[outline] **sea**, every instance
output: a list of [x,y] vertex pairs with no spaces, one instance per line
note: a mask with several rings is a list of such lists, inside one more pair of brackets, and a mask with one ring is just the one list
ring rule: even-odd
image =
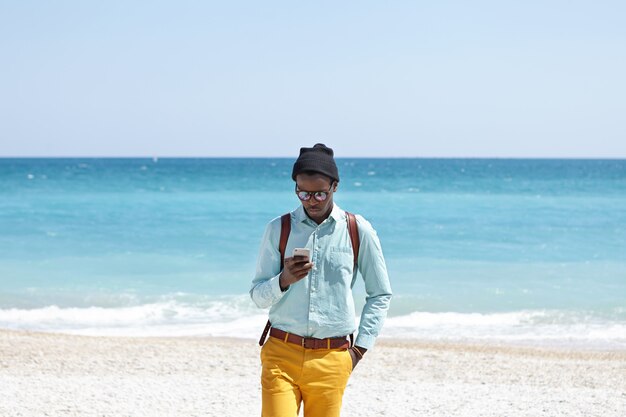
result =
[[[267,311],[256,307],[248,296],[261,238],[267,222],[299,206],[291,176],[293,158],[1,158],[0,163],[0,328],[101,336],[215,336],[257,339],[266,323]],[[376,159],[337,159],[341,180],[334,201],[342,208],[365,216],[379,233],[394,294],[381,338],[447,342],[489,343],[600,350],[626,350],[626,160],[522,159]],[[360,278],[353,291],[359,316],[366,294]]]

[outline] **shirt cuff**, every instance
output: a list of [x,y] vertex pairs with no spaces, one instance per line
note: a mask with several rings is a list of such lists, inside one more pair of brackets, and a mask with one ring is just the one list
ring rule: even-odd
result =
[[358,334],[355,343],[356,346],[359,346],[368,349],[368,351],[373,348],[376,338],[375,336],[362,334]]
[[270,287],[272,290],[272,295],[274,302],[275,302],[282,298],[283,295],[288,291],[289,287],[283,292],[280,287],[280,272],[279,274],[273,277],[269,280],[270,282]]

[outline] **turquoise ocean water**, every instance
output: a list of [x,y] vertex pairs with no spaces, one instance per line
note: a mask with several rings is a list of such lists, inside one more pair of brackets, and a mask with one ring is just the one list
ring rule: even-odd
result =
[[[298,206],[290,176],[293,159],[0,159],[0,327],[98,335],[212,335],[257,338],[267,313],[253,306],[248,295],[260,239],[267,221]],[[478,341],[620,349],[626,349],[626,160],[400,159],[338,159],[341,181],[336,201],[342,208],[364,215],[379,232],[395,294],[383,337]],[[357,301],[365,295],[360,282],[355,289]]]

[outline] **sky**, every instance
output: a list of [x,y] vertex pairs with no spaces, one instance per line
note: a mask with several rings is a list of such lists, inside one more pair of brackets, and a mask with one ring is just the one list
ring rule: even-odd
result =
[[294,157],[300,147],[322,142],[334,148],[337,156],[368,157],[503,157],[626,158],[626,3],[621,1],[367,1],[58,1],[0,0],[0,157],[33,156],[83,156]]

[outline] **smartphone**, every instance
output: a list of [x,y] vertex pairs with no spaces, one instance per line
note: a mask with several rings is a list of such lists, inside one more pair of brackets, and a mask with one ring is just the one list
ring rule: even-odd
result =
[[293,251],[293,255],[291,256],[303,256],[309,259],[310,259],[310,249],[306,248],[295,248]]

